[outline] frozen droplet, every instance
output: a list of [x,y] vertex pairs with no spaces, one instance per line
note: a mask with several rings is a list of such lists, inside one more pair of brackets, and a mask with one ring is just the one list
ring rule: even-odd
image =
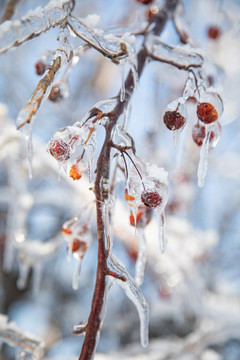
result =
[[212,128],[214,126],[210,125],[207,129],[207,133],[203,141],[200,152],[200,157],[197,174],[198,178],[198,185],[199,187],[203,187],[208,166],[208,158],[209,144]]
[[146,241],[143,228],[139,228],[139,229],[136,228],[137,237],[138,243],[138,254],[136,263],[135,268],[135,280],[138,285],[141,285],[143,281],[145,268],[146,260]]
[[72,286],[74,290],[77,290],[79,286],[79,282],[81,269],[81,264],[82,260],[79,258],[76,263],[73,277]]
[[117,257],[110,253],[108,258],[108,262],[109,268],[126,280],[126,281],[113,277],[112,276],[112,281],[116,283],[121,286],[127,296],[135,305],[137,309],[139,315],[140,321],[140,332],[141,344],[144,348],[148,346],[148,333],[149,313],[148,306],[144,297],[143,296],[141,291],[137,285],[135,281],[128,273],[125,268],[123,264],[121,264]]

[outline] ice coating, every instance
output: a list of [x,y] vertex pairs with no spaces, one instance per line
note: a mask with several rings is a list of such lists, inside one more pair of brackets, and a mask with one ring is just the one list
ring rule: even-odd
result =
[[160,61],[167,63],[186,69],[190,67],[198,67],[203,64],[203,60],[202,56],[194,52],[194,49],[192,48],[182,46],[180,47],[175,47],[167,45],[162,42],[158,36],[153,35],[149,35],[145,42],[145,46],[150,56]]
[[68,23],[72,31],[78,36],[84,40],[93,47],[100,52],[105,56],[109,57],[114,63],[119,63],[120,59],[124,58],[128,55],[126,47],[121,38],[122,37],[117,37],[111,34],[107,35],[104,35],[103,31],[98,30],[100,29],[93,28],[87,25],[83,18],[80,20],[72,16],[68,17]]
[[34,123],[33,122],[36,116],[37,112],[44,101],[45,101],[49,94],[51,89],[51,86],[57,73],[68,60],[70,56],[71,48],[70,44],[68,40],[69,34],[69,30],[66,28],[59,30],[59,38],[58,36],[59,43],[59,47],[56,51],[51,65],[48,70],[44,76],[39,82],[30,99],[26,106],[21,110],[17,117],[16,121],[17,129],[21,128],[26,124]]
[[122,103],[125,99],[125,83],[124,68],[124,63],[120,62],[120,66],[121,80],[120,98],[120,100]]
[[26,333],[21,330],[16,324],[12,322],[8,322],[8,316],[0,314],[0,336],[1,340],[11,346],[18,347],[17,352],[25,356],[25,354],[31,354],[33,359],[34,360],[39,360],[43,358],[44,352],[44,345],[41,339],[38,338],[31,334]]
[[128,273],[124,267],[117,258],[116,256],[111,253],[108,258],[108,262],[109,268],[127,280],[125,281],[112,277],[113,282],[115,282],[121,286],[127,296],[135,305],[137,309],[139,315],[140,321],[140,332],[141,344],[144,348],[148,346],[148,333],[149,313],[148,306],[144,297],[143,296],[141,291],[137,285],[135,281]]
[[73,5],[73,0],[51,0],[44,8],[40,7],[30,11],[20,19],[6,21],[0,25],[0,53],[2,53],[14,46],[17,46],[28,40],[33,38],[50,29],[61,23],[69,14]]

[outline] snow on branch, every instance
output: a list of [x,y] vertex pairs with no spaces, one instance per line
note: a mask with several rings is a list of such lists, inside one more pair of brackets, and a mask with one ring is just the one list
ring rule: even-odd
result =
[[20,19],[6,21],[0,25],[0,54],[5,52],[11,48],[21,45],[21,44],[38,36],[42,33],[62,23],[66,19],[73,7],[73,0],[51,0],[44,8],[40,7],[30,11]]
[[156,60],[167,63],[171,65],[175,66],[181,69],[187,70],[191,67],[198,67],[202,66],[203,62],[203,57],[199,54],[195,53],[191,47],[187,46],[183,47],[184,46],[178,47],[170,46],[165,44],[160,40],[158,36],[153,35],[149,35],[145,42],[145,46],[149,56]]
[[31,353],[34,360],[38,360],[42,358],[44,354],[43,344],[42,340],[30,334],[23,332],[16,324],[12,322],[8,322],[8,317],[4,315],[0,314],[0,336],[1,340],[11,346],[16,346],[21,348],[23,353],[28,352],[26,353]]

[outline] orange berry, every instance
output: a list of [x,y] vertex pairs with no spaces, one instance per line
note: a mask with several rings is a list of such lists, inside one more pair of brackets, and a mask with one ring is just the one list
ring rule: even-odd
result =
[[76,165],[72,165],[71,170],[70,168],[70,173],[69,173],[71,178],[74,180],[78,180],[81,179],[82,175],[78,173],[78,170]]
[[200,120],[206,124],[209,124],[216,121],[218,118],[218,113],[214,106],[210,103],[204,102],[200,103],[199,103],[197,107],[197,115],[199,119]]
[[125,195],[124,199],[127,201],[134,201],[135,199],[135,197],[131,195],[129,195],[127,189],[125,189]]

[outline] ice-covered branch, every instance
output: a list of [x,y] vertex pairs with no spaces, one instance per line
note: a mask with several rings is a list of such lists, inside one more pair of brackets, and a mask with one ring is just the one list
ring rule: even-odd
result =
[[43,357],[44,353],[43,343],[42,340],[30,334],[24,333],[16,324],[12,322],[8,322],[8,317],[4,315],[0,315],[0,337],[2,341],[10,345],[15,347],[20,346],[22,349],[23,353],[31,353],[34,360],[39,360]]
[[177,67],[177,68],[187,70],[192,67],[200,67],[203,63],[203,58],[201,55],[194,52],[194,49],[187,47],[176,47],[167,45],[162,42],[159,37],[151,34],[146,37],[145,46],[149,56],[154,59]]
[[51,0],[44,8],[40,7],[30,11],[25,15],[22,18],[10,21],[6,21],[0,25],[0,54],[5,52],[11,48],[21,45],[21,44],[38,36],[42,33],[62,23],[66,19],[70,12],[73,8],[74,4],[73,0]]
[[39,82],[36,88],[33,93],[31,98],[26,106],[20,112],[16,121],[17,127],[18,130],[26,124],[29,124],[34,115],[35,115],[41,104],[44,96],[47,90],[53,82],[55,75],[60,68],[61,66],[61,59],[59,55],[53,62],[53,63],[50,67],[47,73]]
[[92,28],[85,24],[83,20],[82,21],[70,15],[67,22],[69,26],[74,33],[76,35],[85,41],[94,48],[105,56],[111,59],[113,62],[118,64],[120,60],[128,56],[127,46],[121,37],[117,37],[113,35],[104,34],[102,30],[99,30]]

